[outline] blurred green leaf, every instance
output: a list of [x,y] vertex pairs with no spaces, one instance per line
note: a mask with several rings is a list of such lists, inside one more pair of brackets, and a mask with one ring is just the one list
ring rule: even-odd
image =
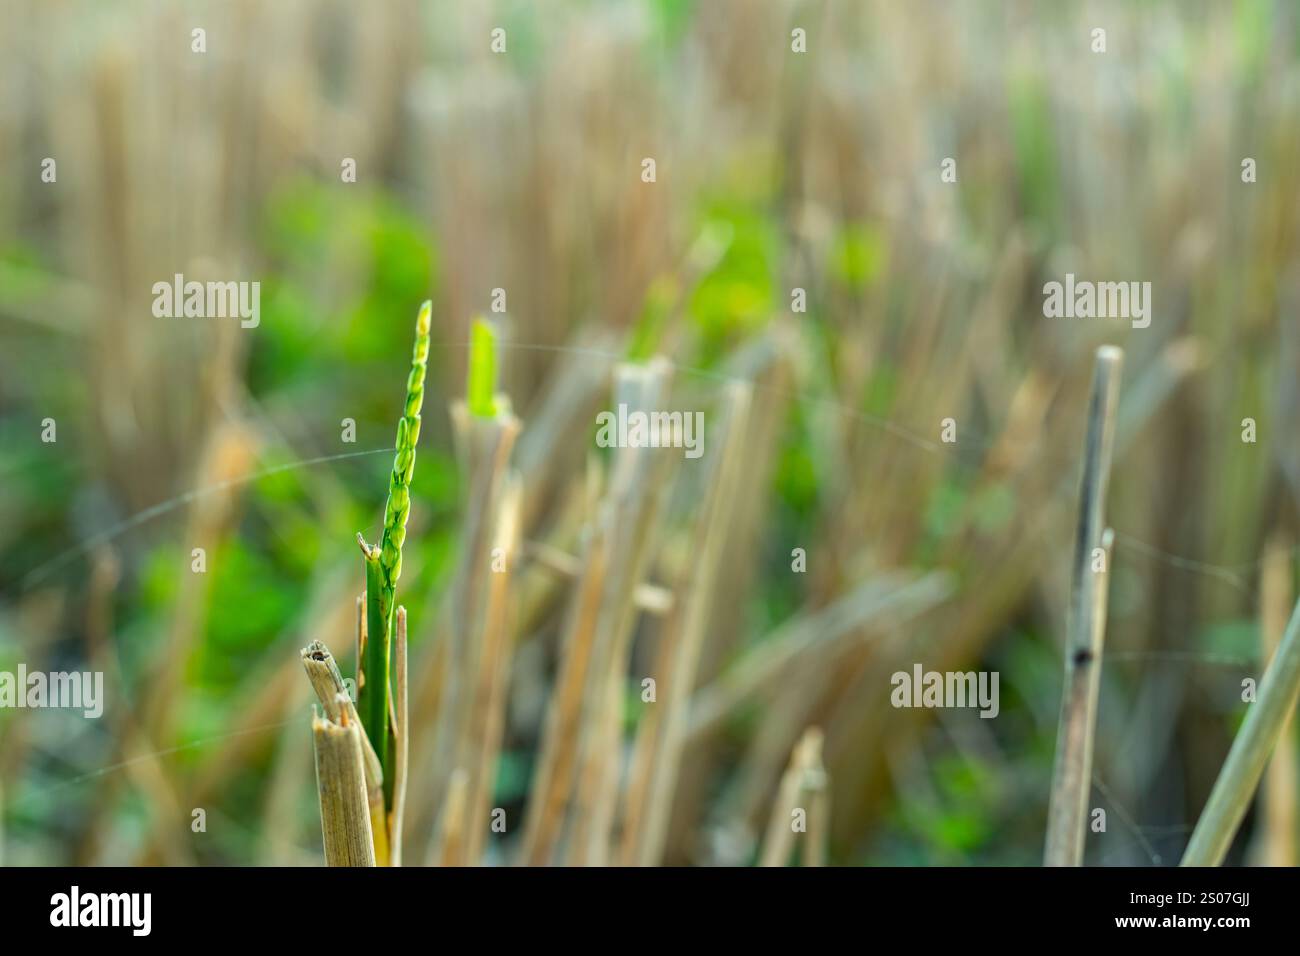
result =
[[887,241],[878,227],[865,223],[851,223],[842,229],[833,242],[830,255],[830,272],[835,279],[849,290],[861,293],[875,283],[884,271],[887,257]]

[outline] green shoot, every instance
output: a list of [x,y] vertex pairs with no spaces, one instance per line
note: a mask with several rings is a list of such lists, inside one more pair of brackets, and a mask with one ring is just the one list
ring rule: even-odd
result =
[[467,388],[469,410],[472,415],[479,418],[494,418],[497,412],[495,395],[496,389],[496,334],[492,326],[481,318],[475,317],[471,327],[470,357]]
[[395,459],[390,477],[382,540],[378,546],[370,547],[358,536],[365,557],[366,579],[366,617],[367,633],[363,667],[364,680],[359,681],[358,707],[363,725],[382,767],[386,805],[391,807],[393,792],[393,752],[389,719],[391,688],[391,650],[396,587],[401,571],[401,549],[405,539],[410,506],[410,488],[420,427],[428,353],[430,344],[431,302],[424,302],[418,314],[415,342],[403,416],[398,423]]

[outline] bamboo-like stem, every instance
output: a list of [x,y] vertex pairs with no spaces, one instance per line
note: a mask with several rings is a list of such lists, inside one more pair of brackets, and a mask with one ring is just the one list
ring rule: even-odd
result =
[[[781,779],[776,800],[772,809],[759,863],[763,867],[784,867],[790,859],[794,838],[793,815],[800,805],[810,773],[819,770],[821,761],[822,734],[819,728],[809,727],[804,733],[793,749],[789,764]],[[804,832],[805,839],[811,834],[808,830]]]
[[811,728],[804,756],[803,778],[801,782],[803,803],[805,808],[807,829],[802,842],[800,856],[802,864],[809,867],[825,867],[829,835],[830,809],[830,778],[825,768],[822,751],[823,737],[819,728]]
[[360,725],[350,718],[350,707],[334,706],[341,723],[317,715],[312,718],[318,788],[326,863],[331,866],[374,866],[376,862],[369,807],[367,797]]
[[807,831],[803,846],[802,863],[809,867],[821,867],[826,865],[826,859],[831,807],[831,800],[829,776],[822,765],[819,754],[818,765],[807,774],[804,787],[807,805]]
[[1181,862],[1182,866],[1217,866],[1221,863],[1250,804],[1269,757],[1282,734],[1300,691],[1300,606],[1298,602],[1281,642],[1259,685],[1257,700],[1251,704],[1194,830]]
[[1094,571],[1094,556],[1099,548],[1105,555],[1103,537],[1106,492],[1109,479],[1122,364],[1122,350],[1105,345],[1097,351],[1087,423],[1073,568],[1073,588],[1067,625],[1065,677],[1050,803],[1044,862],[1048,866],[1081,866],[1092,770],[1094,736],[1104,630],[1105,574]]
[[798,804],[801,773],[792,760],[791,764],[783,774],[778,791],[778,796],[771,813],[759,865],[763,867],[784,867],[789,859],[793,840],[792,815]]
[[[1283,729],[1281,739],[1268,764],[1263,785],[1263,819],[1258,827],[1250,858],[1257,866],[1296,866],[1297,836],[1296,806],[1297,802],[1297,766],[1292,717]],[[1287,616],[1293,601],[1291,539],[1286,533],[1279,531],[1270,536],[1266,543],[1260,575],[1260,622],[1262,659],[1271,660],[1276,653],[1286,626]]]

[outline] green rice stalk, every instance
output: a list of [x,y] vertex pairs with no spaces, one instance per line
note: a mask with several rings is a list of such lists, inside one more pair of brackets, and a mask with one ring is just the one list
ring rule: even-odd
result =
[[425,302],[420,308],[403,416],[398,423],[395,459],[390,477],[382,540],[378,546],[370,547],[358,536],[364,554],[366,573],[366,611],[367,635],[362,678],[358,683],[359,708],[364,728],[382,764],[386,802],[392,806],[394,775],[389,717],[391,689],[391,646],[396,587],[401,571],[401,550],[405,539],[410,507],[410,488],[421,421],[421,412],[430,343],[431,302]]

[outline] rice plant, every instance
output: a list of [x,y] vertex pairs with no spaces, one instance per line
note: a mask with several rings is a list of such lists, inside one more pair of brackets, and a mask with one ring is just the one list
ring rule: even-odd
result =
[[[406,757],[409,750],[406,725],[407,637],[405,609],[395,606],[410,507],[410,491],[419,437],[430,341],[432,302],[425,301],[417,315],[415,339],[402,416],[398,423],[395,457],[390,475],[381,542],[372,546],[358,533],[365,569],[364,612],[358,615],[356,707],[351,705],[329,650],[319,643],[303,650],[302,657],[327,716],[314,722],[322,816],[328,862],[342,866],[368,860],[381,865],[400,864]],[[357,791],[370,793],[365,816],[356,812],[362,805],[351,799]],[[364,844],[367,833],[373,841],[370,857],[357,856],[356,847]],[[355,725],[358,719],[365,737],[364,748]]]
[[[365,12],[303,0],[207,5],[215,55],[192,56],[164,4],[30,3],[0,38],[0,140],[0,298],[0,678],[21,663],[77,661],[104,675],[109,706],[99,723],[57,722],[25,708],[0,712],[0,851],[6,864],[316,864],[495,864],[1108,864],[1294,862],[1297,856],[1294,603],[1300,460],[1294,426],[1299,370],[1295,4],[1105,4],[1113,51],[1089,52],[1090,5],[904,4],[557,0],[535,17],[506,2],[371,5]],[[707,418],[703,458],[645,455],[593,441],[593,417],[619,406],[698,408]],[[890,704],[890,674],[922,661],[927,672],[1000,672],[1005,700],[997,719]],[[261,323],[150,313],[150,287],[183,272],[200,280],[263,280]],[[1042,283],[1068,275],[1146,284],[1147,324],[1046,316]],[[1106,411],[1114,477],[1102,502],[1088,382],[1101,342],[1124,347],[1124,387]],[[509,52],[487,54],[482,28],[499,20],[511,31]],[[424,297],[404,404],[409,309]],[[230,825],[192,832],[186,810],[203,807]],[[808,29],[806,55],[781,42],[794,25]],[[1099,808],[1111,813],[1105,833],[1082,825]],[[1240,696],[1273,660],[1256,701]],[[816,762],[802,734],[823,730]]]

